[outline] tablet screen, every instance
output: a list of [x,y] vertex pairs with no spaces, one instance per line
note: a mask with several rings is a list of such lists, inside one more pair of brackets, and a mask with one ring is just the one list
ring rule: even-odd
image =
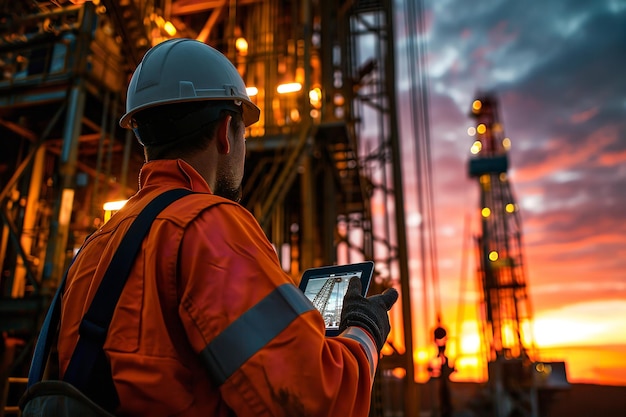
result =
[[347,290],[349,281],[352,277],[356,277],[361,280],[362,288],[362,296],[366,295],[371,280],[373,269],[373,262],[368,261],[361,263],[337,266],[332,266],[309,269],[304,273],[300,284],[300,288],[321,314],[325,323],[327,335],[337,335],[341,317],[341,312],[343,305],[343,299]]

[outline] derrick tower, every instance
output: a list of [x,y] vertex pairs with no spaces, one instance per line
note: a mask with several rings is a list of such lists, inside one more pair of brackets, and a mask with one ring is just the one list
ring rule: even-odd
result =
[[484,336],[487,349],[487,359],[491,361],[501,358],[527,358],[534,343],[530,334],[531,306],[527,293],[521,239],[521,223],[517,206],[508,179],[508,158],[507,151],[510,146],[510,139],[504,136],[504,130],[499,118],[497,101],[494,96],[482,96],[473,102],[471,115],[476,119],[476,139],[470,151],[475,155],[469,162],[469,175],[478,180],[480,192],[481,233],[476,239],[479,257],[479,279],[482,291],[482,307],[485,319]]
[[[469,175],[477,180],[479,187],[480,232],[476,238],[478,261],[477,273],[480,292],[480,310],[483,350],[488,368],[488,381],[490,408],[494,417],[519,416],[538,417],[544,407],[539,404],[539,391],[547,392],[567,386],[564,362],[539,362],[532,334],[532,308],[528,295],[522,245],[522,230],[519,212],[508,178],[508,151],[512,142],[505,135],[500,118],[497,97],[491,94],[483,94],[473,101],[470,115],[477,122],[470,133],[476,138],[470,150],[473,155],[469,162]],[[543,400],[549,396],[542,395]]]
[[313,304],[322,314],[327,325],[331,321],[339,321],[339,314],[337,313],[341,311],[342,298],[335,296],[335,303],[329,306],[329,302],[336,286],[344,280],[340,277],[329,277],[324,283],[321,290],[319,292],[313,299]]

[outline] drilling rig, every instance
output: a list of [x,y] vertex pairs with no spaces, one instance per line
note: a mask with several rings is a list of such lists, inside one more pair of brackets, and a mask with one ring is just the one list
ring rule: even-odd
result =
[[343,278],[339,277],[329,277],[324,283],[320,291],[317,293],[312,301],[313,305],[321,312],[324,318],[326,325],[338,323],[341,309],[342,299],[336,293],[334,299],[336,303],[329,305],[334,288],[337,293],[344,293],[339,290],[339,284],[343,282]]
[[383,394],[383,387],[375,386],[371,415],[399,412],[408,417],[418,413],[415,396],[411,312],[396,100],[392,1],[388,0],[335,1],[257,0],[230,1],[196,0],[42,0],[28,1],[0,0],[0,131],[4,147],[0,157],[0,329],[4,334],[0,387],[24,370],[42,317],[64,271],[82,240],[103,223],[103,202],[128,199],[133,193],[144,155],[130,132],[120,129],[117,122],[124,111],[125,89],[131,74],[149,48],[172,37],[193,38],[219,49],[234,63],[249,88],[248,93],[262,111],[261,121],[247,129],[247,157],[242,204],[256,217],[276,249],[284,270],[297,279],[305,268],[373,259],[377,266],[371,291],[381,292],[387,286],[396,285],[401,293],[395,329],[398,347],[380,362],[381,373],[400,368],[405,370],[399,402]]
[[514,198],[508,176],[510,140],[505,134],[500,118],[497,97],[493,94],[481,94],[473,101],[470,116],[477,121],[470,134],[476,138],[470,150],[473,155],[469,162],[469,176],[477,180],[479,187],[480,234],[475,238],[478,257],[477,279],[481,296],[480,303],[483,349],[488,369],[488,407],[493,417],[507,417],[512,416],[539,417],[544,410],[551,392],[568,387],[564,362],[546,362],[537,360],[538,354],[532,335],[532,315],[531,302],[528,295],[522,245],[522,230],[519,208]]

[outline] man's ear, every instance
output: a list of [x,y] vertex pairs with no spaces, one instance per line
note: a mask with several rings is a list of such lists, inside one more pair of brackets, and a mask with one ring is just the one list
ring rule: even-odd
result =
[[216,141],[217,149],[220,154],[228,154],[230,151],[230,143],[229,138],[230,124],[233,117],[229,115],[227,115],[219,121],[216,131]]

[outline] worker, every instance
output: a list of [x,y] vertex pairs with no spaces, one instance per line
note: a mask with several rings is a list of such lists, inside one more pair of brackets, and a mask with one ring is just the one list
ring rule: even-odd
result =
[[[139,252],[119,300],[103,345],[110,371],[115,404],[93,399],[118,416],[309,416],[363,417],[368,415],[372,384],[381,349],[390,331],[388,312],[399,296],[394,288],[372,297],[361,296],[358,279],[351,283],[345,297],[339,337],[325,337],[324,320],[280,265],[277,255],[255,218],[239,202],[245,155],[245,128],[259,120],[260,110],[250,99],[241,76],[225,56],[200,41],[174,38],[149,49],[134,73],[128,86],[126,112],[120,120],[121,127],[132,128],[144,149],[145,161],[139,176],[139,189],[126,205],[86,241],[69,270],[62,306],[58,346],[60,376],[65,372],[77,342],[79,324],[124,233],[143,206],[168,189],[185,188],[195,192],[170,204],[155,220]],[[105,391],[107,381],[98,380],[88,393],[92,398]]]

